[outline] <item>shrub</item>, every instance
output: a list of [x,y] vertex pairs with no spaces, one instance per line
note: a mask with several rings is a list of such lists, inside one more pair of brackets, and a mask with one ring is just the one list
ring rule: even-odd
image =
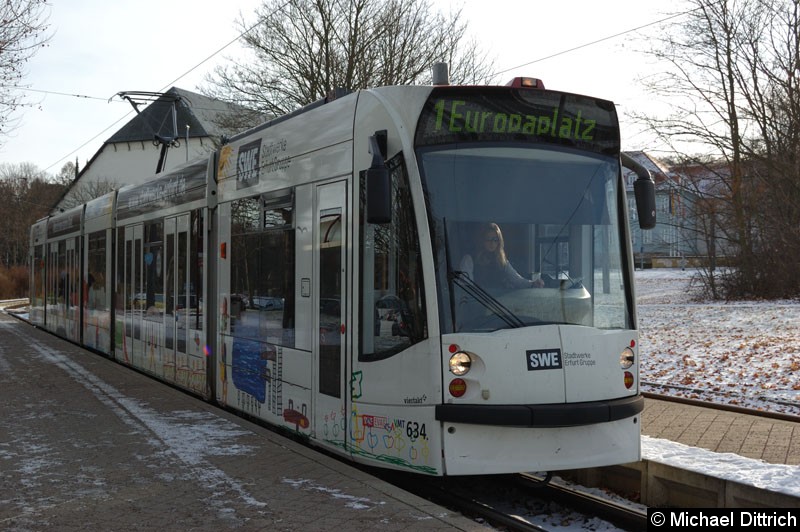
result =
[[28,275],[28,269],[24,266],[14,266],[10,267],[0,267],[0,300],[5,299],[13,299],[27,297],[29,292]]

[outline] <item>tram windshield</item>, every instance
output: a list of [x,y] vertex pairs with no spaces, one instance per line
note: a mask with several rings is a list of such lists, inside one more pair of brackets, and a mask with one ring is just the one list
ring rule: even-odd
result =
[[545,324],[574,324],[608,329],[632,327],[623,263],[626,251],[621,240],[620,218],[626,212],[620,205],[619,158],[571,148],[531,144],[488,144],[469,143],[432,146],[418,153],[431,217],[442,332],[479,332]]

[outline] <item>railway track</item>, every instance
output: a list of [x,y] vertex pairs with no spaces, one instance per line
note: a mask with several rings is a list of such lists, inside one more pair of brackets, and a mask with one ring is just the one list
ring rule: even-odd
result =
[[647,529],[646,510],[635,508],[633,504],[614,499],[559,482],[544,483],[542,478],[532,474],[445,478],[431,479],[393,473],[381,475],[385,480],[419,496],[502,530],[526,532],[547,530],[568,524],[573,528],[584,526],[586,530],[597,530],[600,519],[623,530],[633,531]]
[[[647,392],[641,392],[644,397],[658,400],[675,402],[751,415],[794,422],[800,422],[800,416],[792,414],[768,410],[761,410],[720,402],[703,400],[665,393]],[[703,394],[714,395],[726,398],[745,398],[742,394],[721,393],[703,389],[688,388],[684,386],[647,382],[641,384],[666,391],[671,390],[679,390],[684,393]],[[762,398],[762,400],[784,406],[800,408],[800,403]]]
[[[551,482],[539,488],[548,498],[586,515],[594,515],[625,530],[643,530],[647,528],[647,514],[646,509],[637,509],[627,502],[623,503],[617,500],[563,484]],[[521,483],[532,483],[536,487],[542,480],[529,474],[520,474],[517,481]]]

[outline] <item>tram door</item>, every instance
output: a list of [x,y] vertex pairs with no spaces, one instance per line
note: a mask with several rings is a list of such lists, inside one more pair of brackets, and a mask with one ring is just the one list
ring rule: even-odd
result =
[[146,296],[143,281],[143,267],[142,254],[143,226],[139,224],[125,227],[125,234],[124,254],[125,270],[124,275],[125,283],[124,342],[123,354],[125,362],[140,367],[144,361],[144,353],[142,325],[143,314],[146,310]]
[[80,267],[78,245],[79,237],[66,239],[65,250],[66,248],[65,262],[66,260],[65,296],[66,337],[73,341],[80,341]]
[[58,332],[59,326],[63,327],[63,323],[60,317],[61,313],[59,307],[63,302],[65,291],[63,280],[65,276],[64,266],[59,262],[59,242],[49,243],[48,273],[48,290],[46,310],[46,326],[48,330]]
[[191,289],[187,289],[189,280],[190,240],[189,236],[190,224],[189,214],[165,219],[164,225],[165,247],[164,276],[164,287],[165,303],[164,322],[165,336],[163,368],[165,379],[175,382],[188,380],[188,315],[190,308]]
[[314,394],[313,416],[316,437],[324,441],[341,442],[345,440],[347,429],[345,382],[350,380],[345,378],[345,348],[346,330],[345,326],[346,260],[346,193],[345,182],[338,182],[317,187],[316,194],[315,227],[317,232],[315,239],[314,267],[316,283],[314,292],[315,320],[315,345],[314,362],[315,374],[313,382]]

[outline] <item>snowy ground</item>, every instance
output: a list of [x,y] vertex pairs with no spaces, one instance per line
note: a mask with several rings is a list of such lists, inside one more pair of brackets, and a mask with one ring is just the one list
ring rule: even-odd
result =
[[761,302],[757,301],[726,303],[698,299],[694,270],[653,269],[635,272],[640,331],[641,377],[644,391],[737,405],[769,411],[800,415],[800,301]]

